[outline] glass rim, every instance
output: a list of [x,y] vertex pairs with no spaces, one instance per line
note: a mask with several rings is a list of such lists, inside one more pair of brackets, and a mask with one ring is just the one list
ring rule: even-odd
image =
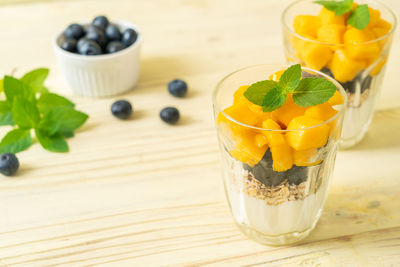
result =
[[[341,107],[335,115],[319,124],[304,128],[287,130],[288,129],[279,129],[281,130],[262,128],[246,124],[239,121],[231,117],[223,111],[220,106],[217,102],[217,96],[220,91],[221,86],[227,79],[240,72],[246,70],[257,67],[269,66],[280,65],[278,64],[258,64],[256,65],[252,65],[245,67],[239,69],[235,71],[230,73],[220,80],[214,90],[212,96],[213,106],[215,107],[216,111],[221,113],[229,120],[236,124],[250,129],[259,131],[280,132],[292,132],[308,130],[322,126],[328,124],[344,114],[345,109],[347,105],[347,95],[342,85],[337,81],[331,77],[319,71],[309,68],[301,66],[301,69],[315,73],[319,75],[332,82],[337,88],[343,98],[343,104],[337,106]],[[285,65],[282,63],[281,67]]]
[[[285,18],[287,14],[287,13],[292,7],[301,2],[311,1],[309,0],[295,0],[286,7],[283,12],[281,18],[281,22],[283,26],[284,30],[285,29],[298,38],[309,42],[330,46],[338,46],[343,47],[345,46],[344,42],[343,44],[338,44],[326,42],[310,39],[297,33],[285,22]],[[395,30],[397,26],[397,18],[394,12],[381,2],[376,0],[366,0],[372,2],[373,2],[379,5],[380,5],[388,11],[393,18],[393,23],[392,27],[389,32],[382,36],[378,38],[368,41],[360,43],[354,44],[355,45],[362,45],[374,43],[381,41],[387,38],[394,33]]]

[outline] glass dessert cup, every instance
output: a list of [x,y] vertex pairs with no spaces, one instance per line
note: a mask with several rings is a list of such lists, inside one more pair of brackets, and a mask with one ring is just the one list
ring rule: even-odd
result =
[[[264,79],[283,67],[278,65],[259,65],[242,69],[227,76],[217,86],[213,95],[213,104],[222,159],[222,171],[226,195],[235,221],[241,231],[250,238],[263,244],[280,245],[294,243],[306,237],[315,227],[327,198],[328,190],[333,169],[340,135],[346,101],[346,93],[340,84],[325,74],[306,68],[302,68],[302,77],[322,77],[334,83],[344,103],[333,107],[337,110],[337,114],[320,124],[311,127],[294,130],[273,130],[260,128],[242,123],[227,115],[224,110],[232,104],[235,91],[241,86],[251,84]],[[289,165],[293,167],[285,171],[274,171],[275,153],[285,150],[282,146],[275,150],[272,144],[261,147],[254,145],[253,137],[260,135],[279,135],[287,139],[290,134],[316,133],[319,137],[318,131],[327,127],[330,129],[325,141],[319,148],[300,151],[287,147],[292,153],[296,153],[303,159],[305,154],[307,159],[303,166]]]
[[[396,25],[396,18],[393,12],[381,3],[373,0],[366,0],[354,1],[360,4],[366,4],[373,9],[370,13],[370,23],[365,30],[360,31],[347,25],[336,25],[344,23],[346,15],[336,16],[328,10],[321,11],[322,6],[314,3],[313,0],[299,0],[294,2],[285,9],[282,16],[284,46],[287,62],[291,64],[298,63],[302,65],[322,72],[336,79],[345,89],[348,99],[340,145],[341,148],[348,148],[355,145],[361,141],[367,132],[373,116],[375,104],[378,98],[382,85],[386,64],[389,54]],[[297,15],[313,15],[319,17],[321,21],[312,21],[313,27],[308,29],[297,26],[296,31],[294,22]],[[363,38],[369,35],[369,41],[361,42],[354,42],[356,34]],[[322,41],[320,40],[341,40],[341,43]]]

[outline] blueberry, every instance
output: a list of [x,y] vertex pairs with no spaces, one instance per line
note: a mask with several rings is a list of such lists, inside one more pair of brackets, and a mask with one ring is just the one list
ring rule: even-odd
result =
[[132,29],[126,29],[122,34],[122,41],[126,46],[127,47],[131,45],[136,42],[138,35],[136,31]]
[[0,155],[0,173],[4,174],[2,175],[10,176],[14,175],[17,171],[19,167],[19,163],[18,158],[14,155],[16,154],[9,153],[5,153]]
[[168,90],[170,94],[176,97],[183,97],[186,95],[188,88],[186,82],[185,82],[182,80],[176,79],[169,82],[168,86]]
[[105,50],[106,50],[106,53],[114,53],[124,49],[125,48],[126,48],[124,44],[119,41],[113,41],[109,43],[108,44]]
[[80,50],[83,45],[88,41],[90,40],[84,37],[80,39],[79,39],[76,45],[76,49],[78,52],[78,54]]
[[89,25],[86,29],[86,33],[93,31],[99,31],[103,33],[104,35],[105,33],[104,29],[97,27],[93,25]]
[[126,100],[119,100],[115,102],[114,102],[111,107],[111,111],[114,116],[120,119],[127,119],[131,114],[133,110],[132,105]]
[[107,40],[104,34],[104,33],[99,30],[90,30],[92,31],[88,31],[85,37],[86,38],[95,42],[101,47],[105,47]]
[[116,25],[110,24],[106,27],[105,31],[105,35],[109,41],[120,41],[121,39],[121,34],[119,29]]
[[78,39],[82,37],[85,33],[85,32],[82,26],[78,24],[74,23],[75,24],[71,24],[65,29],[64,34],[64,36],[68,39]]
[[74,39],[66,39],[61,43],[60,47],[65,50],[71,52],[76,52],[77,50],[77,41]]
[[288,170],[284,173],[290,184],[298,185],[303,182],[305,182],[308,178],[308,168],[310,167],[303,166],[299,166],[293,165],[291,169]]
[[79,43],[78,41],[78,50],[79,54],[84,55],[98,55],[102,54],[102,52],[101,48],[96,42],[89,40],[83,40],[82,43]]
[[163,109],[162,109],[160,113],[160,118],[165,122],[170,124],[174,124],[177,123],[180,117],[180,114],[178,110],[174,107],[167,107]]
[[109,23],[108,19],[106,19],[108,18],[102,15],[95,17],[93,21],[92,20],[92,25],[93,25],[104,30],[107,26]]
[[334,76],[330,69],[325,67],[319,71],[329,76],[334,78]]
[[361,93],[362,93],[366,90],[370,88],[372,83],[373,77],[369,75],[367,76],[362,80],[361,87]]

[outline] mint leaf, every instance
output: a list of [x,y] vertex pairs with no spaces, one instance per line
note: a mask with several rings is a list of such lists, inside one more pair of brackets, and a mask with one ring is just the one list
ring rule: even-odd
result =
[[300,63],[295,65],[293,65],[286,70],[285,71],[280,78],[279,83],[278,82],[279,87],[288,92],[290,92],[294,90],[298,85],[300,81],[301,77],[301,72],[302,72]]
[[66,98],[63,97],[59,95],[52,93],[42,93],[40,97],[37,102],[38,107],[41,112],[45,112],[49,109],[54,107],[58,107],[62,106],[74,108],[74,104]]
[[6,101],[0,101],[0,126],[9,125],[13,126],[15,124],[13,120],[12,115],[11,109]]
[[20,96],[15,96],[14,99],[12,109],[12,116],[14,121],[20,128],[29,129],[34,128],[39,121],[40,119],[40,114],[35,104],[25,99],[24,97]]
[[318,0],[320,1],[315,1],[313,2],[322,5],[327,9],[334,12],[336,16],[342,15],[352,10],[353,0],[334,1]]
[[323,78],[305,78],[300,81],[299,85],[293,92],[293,101],[298,105],[303,107],[307,107],[316,105],[321,104],[329,100],[334,94],[336,90],[336,86],[331,82]]
[[263,111],[266,112],[270,112],[279,108],[285,103],[287,96],[286,92],[283,90],[278,86],[270,90],[265,96],[263,100]]
[[67,131],[63,132],[60,132],[60,134],[66,138],[70,138],[74,137],[74,132],[72,131]]
[[370,19],[369,9],[367,4],[363,4],[356,7],[354,11],[352,12],[351,13],[347,20],[347,23],[357,29],[362,30],[366,28],[369,23]]
[[0,153],[17,153],[22,151],[25,150],[31,146],[32,142],[31,136],[29,130],[18,129],[14,129],[6,134],[3,138],[0,143]]
[[49,73],[49,69],[44,68],[40,68],[31,71],[25,74],[20,80],[25,83],[32,87],[32,88],[35,92],[42,93],[46,92],[49,90],[44,86],[44,82],[47,77]]
[[88,118],[89,116],[70,107],[54,107],[47,110],[39,124],[38,127],[40,130],[45,132],[51,136],[58,132],[63,133],[68,133],[72,132],[76,129],[83,125],[83,124]]
[[69,150],[67,142],[66,142],[64,137],[60,134],[56,134],[52,136],[47,135],[46,133],[38,129],[35,129],[35,133],[38,140],[42,147],[47,150],[54,152],[68,152]]
[[244,92],[244,96],[251,102],[262,107],[264,98],[268,91],[277,86],[278,83],[274,81],[270,80],[266,80],[258,82],[257,82],[253,84]]
[[21,96],[28,100],[32,102],[36,101],[34,93],[32,88],[27,84],[13,77],[6,75],[4,77],[4,90],[6,97],[8,103],[9,103],[10,107],[12,107],[13,101],[15,96]]

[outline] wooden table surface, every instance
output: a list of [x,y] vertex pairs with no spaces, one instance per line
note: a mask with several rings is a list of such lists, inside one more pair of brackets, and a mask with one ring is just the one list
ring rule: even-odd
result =
[[[244,237],[234,225],[223,191],[216,134],[212,114],[211,93],[217,82],[225,75],[244,66],[262,63],[284,63],[281,35],[280,14],[289,1],[275,0],[139,0],[135,1],[125,0],[66,0],[17,3],[7,1],[0,5],[0,74],[15,72],[16,76],[41,65],[52,69],[47,85],[53,90],[72,98],[80,109],[91,115],[89,121],[69,143],[71,152],[66,154],[47,153],[37,144],[19,155],[21,166],[18,177],[0,177],[0,266],[100,265],[131,266],[183,265],[187,266],[210,265],[249,266],[257,265],[276,266],[400,266],[400,92],[399,88],[400,42],[397,31],[377,111],[366,138],[352,150],[339,151],[328,201],[317,227],[305,241],[296,246],[278,247],[263,246]],[[110,104],[118,98],[92,99],[80,97],[70,92],[63,80],[51,47],[51,38],[71,22],[90,19],[99,14],[106,14],[112,19],[130,20],[141,28],[144,40],[141,60],[142,70],[138,87],[122,97],[133,102],[135,109],[134,117],[128,121],[119,121],[110,115]],[[190,84],[190,94],[184,99],[176,99],[167,94],[166,83],[174,78],[182,78]],[[183,116],[178,126],[167,126],[158,117],[159,110],[168,105],[178,106]],[[396,13],[400,15],[400,0],[384,0]]]

